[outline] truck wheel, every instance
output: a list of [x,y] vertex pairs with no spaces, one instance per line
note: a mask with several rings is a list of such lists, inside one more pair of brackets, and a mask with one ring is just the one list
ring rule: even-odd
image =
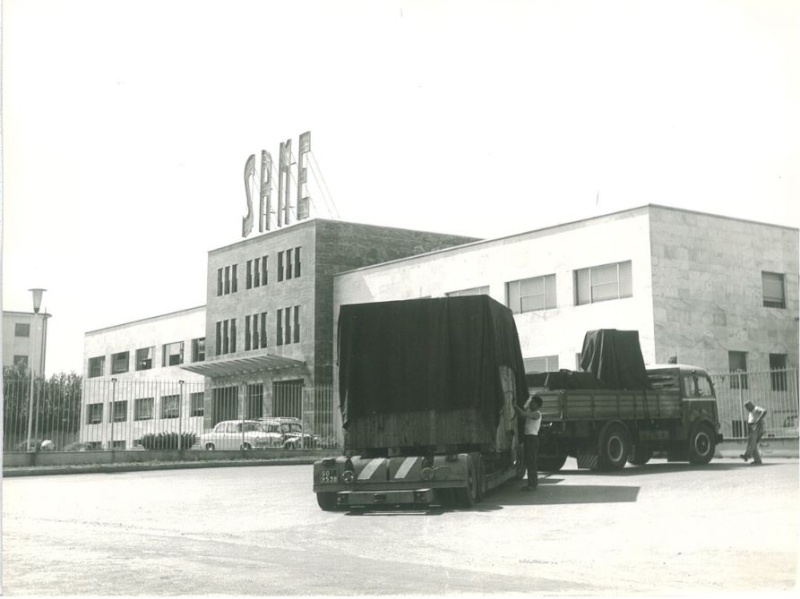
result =
[[715,452],[715,440],[714,435],[710,427],[705,423],[697,426],[693,429],[689,437],[688,455],[690,463],[695,464],[708,464],[714,456]]
[[553,455],[539,456],[538,461],[539,469],[544,472],[557,472],[563,467],[567,458],[567,454],[561,455]]
[[650,447],[639,445],[634,445],[628,458],[628,463],[639,466],[644,465],[652,458],[654,452],[652,448]]
[[467,471],[467,482],[465,487],[454,489],[457,506],[463,508],[472,508],[478,499],[478,490],[477,472],[475,462],[472,458],[472,456],[468,456]]
[[622,469],[625,465],[627,461],[630,448],[630,437],[626,428],[621,422],[611,422],[606,425],[600,433],[599,442],[599,455],[598,464],[602,470],[615,470]]
[[321,509],[325,511],[335,511],[337,506],[336,493],[332,492],[317,492],[316,495],[318,504]]

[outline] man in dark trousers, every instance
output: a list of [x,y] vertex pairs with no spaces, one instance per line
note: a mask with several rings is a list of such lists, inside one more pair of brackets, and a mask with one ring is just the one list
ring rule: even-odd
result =
[[764,417],[767,412],[764,408],[754,405],[752,402],[748,401],[743,405],[748,412],[748,441],[745,452],[739,456],[746,462],[751,458],[753,459],[753,465],[760,465],[763,463],[758,448],[758,444],[764,434],[765,426]]
[[543,403],[541,396],[535,395],[527,400],[522,409],[515,402],[514,407],[517,413],[525,419],[524,426],[523,444],[528,478],[527,483],[522,490],[531,491],[535,491],[538,487],[538,466],[539,434],[542,418],[541,408]]

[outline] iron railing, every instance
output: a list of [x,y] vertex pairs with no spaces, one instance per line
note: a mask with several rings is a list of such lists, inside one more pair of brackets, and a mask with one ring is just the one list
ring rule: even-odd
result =
[[[300,385],[276,386],[266,392],[260,384],[207,389],[204,384],[173,381],[82,380],[76,376],[62,376],[46,380],[36,379],[32,395],[27,376],[5,377],[3,387],[3,452],[25,451],[30,427],[31,450],[79,451],[84,450],[135,450],[145,448],[147,438],[160,435],[171,437],[181,450],[221,420],[254,419],[272,417],[294,417],[301,421],[305,433],[311,433],[316,439],[315,447],[338,449],[342,443],[341,420],[338,415],[338,395],[332,386],[305,387]],[[747,414],[743,403],[750,401],[766,409],[766,438],[798,438],[798,370],[788,370],[712,374],[724,439],[745,438]]]

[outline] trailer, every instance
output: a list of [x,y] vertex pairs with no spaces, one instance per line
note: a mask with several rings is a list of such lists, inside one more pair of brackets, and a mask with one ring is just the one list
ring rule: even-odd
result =
[[451,505],[470,507],[492,489],[511,479],[524,477],[519,425],[512,403],[523,404],[528,395],[516,326],[511,311],[486,295],[343,305],[338,318],[337,348],[338,368],[336,376],[344,433],[344,454],[318,460],[313,467],[313,490],[323,511],[354,507]]
[[637,332],[603,329],[587,333],[581,355],[582,371],[562,371],[527,376],[529,393],[539,395],[543,400],[539,466],[544,471],[558,471],[569,456],[576,458],[578,467],[611,470],[622,469],[627,464],[644,465],[656,454],[664,454],[669,461],[685,461],[700,465],[709,463],[714,456],[716,446],[722,439],[714,388],[708,373],[700,367],[675,364],[644,366]]

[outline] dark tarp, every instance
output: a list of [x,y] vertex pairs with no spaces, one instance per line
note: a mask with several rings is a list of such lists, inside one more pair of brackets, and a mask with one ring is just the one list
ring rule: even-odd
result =
[[512,369],[518,404],[527,398],[524,369],[515,322],[509,309],[486,295],[345,305],[341,307],[338,322],[338,356],[340,401],[344,425],[362,415],[469,408],[478,409],[496,428],[499,411],[504,402],[500,366],[504,365]]
[[562,369],[558,371],[526,374],[526,379],[529,389],[536,388],[541,388],[549,390],[601,389],[605,386],[590,372],[585,372],[573,371],[566,369]]
[[622,331],[614,329],[601,329],[587,332],[584,339],[580,363],[581,369],[592,373],[602,384],[605,388],[623,390],[642,390],[648,388],[648,380],[640,345],[638,331]]

